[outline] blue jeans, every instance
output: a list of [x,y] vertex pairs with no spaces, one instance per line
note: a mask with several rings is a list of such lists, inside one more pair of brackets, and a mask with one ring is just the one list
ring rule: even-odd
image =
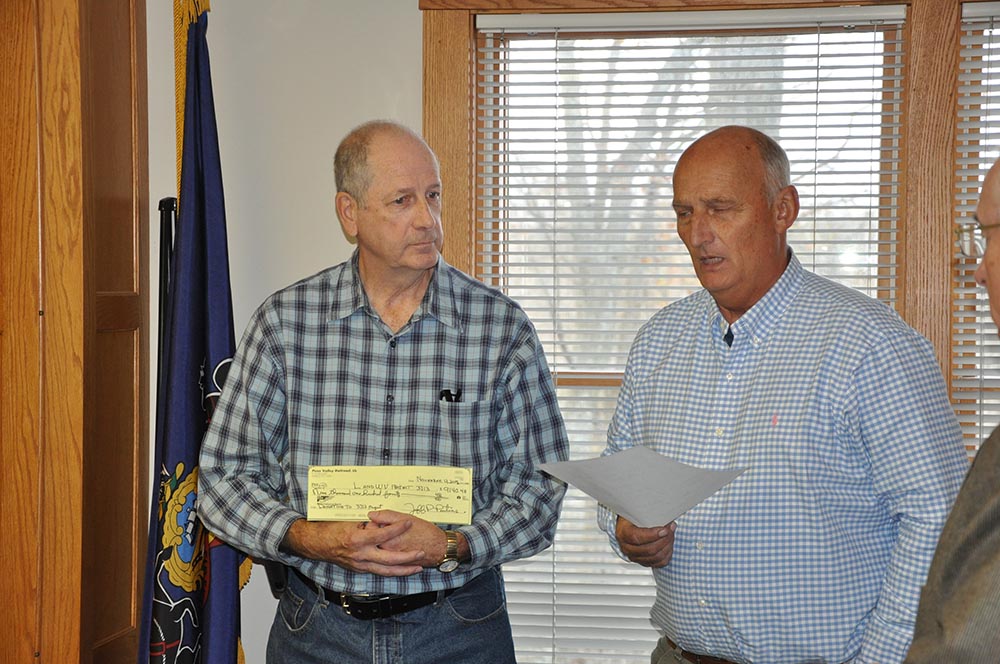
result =
[[305,583],[297,574],[289,574],[288,586],[280,599],[267,644],[266,664],[434,664],[441,661],[450,664],[515,664],[514,648],[506,605],[503,578],[498,568],[487,570],[448,596],[430,605],[384,619],[362,621],[347,615],[340,606],[330,604],[318,589]]

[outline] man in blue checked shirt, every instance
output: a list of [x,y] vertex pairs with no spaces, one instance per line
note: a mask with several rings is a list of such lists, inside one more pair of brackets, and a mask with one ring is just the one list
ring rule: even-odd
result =
[[769,136],[745,127],[722,127],[696,140],[682,155],[672,176],[678,233],[690,253],[702,290],[663,309],[641,328],[631,349],[615,414],[609,428],[607,454],[642,444],[679,461],[709,469],[748,469],[735,481],[669,525],[643,529],[602,508],[598,518],[617,553],[652,570],[658,592],[650,616],[662,636],[652,656],[652,664],[679,662],[779,664],[825,663],[888,664],[901,662],[911,640],[919,594],[941,529],[968,466],[958,425],[930,344],[882,303],[805,270],[786,243],[786,233],[798,215],[799,203],[784,151]]
[[[376,121],[357,127],[342,141],[335,156],[336,210],[345,233],[358,243],[351,259],[271,295],[251,317],[201,449],[198,514],[213,532],[256,558],[277,561],[291,568],[267,644],[268,664],[311,662],[417,664],[431,662],[502,664],[515,662],[500,564],[531,555],[551,545],[565,487],[535,469],[539,463],[567,459],[568,443],[548,366],[533,326],[517,303],[450,267],[442,258],[441,185],[437,159],[419,135],[395,123]],[[371,511],[365,522],[307,521],[308,467],[313,466],[451,466],[472,469],[472,524],[435,523],[392,510]]]
[[[906,659],[906,664],[980,664],[1000,661],[1000,430],[998,426],[980,447],[945,525],[921,596],[913,642]],[[986,288],[993,322],[1000,326],[1000,166],[999,162],[990,169],[984,180],[974,222],[960,226],[960,247],[965,257],[979,259],[975,277],[977,283]]]

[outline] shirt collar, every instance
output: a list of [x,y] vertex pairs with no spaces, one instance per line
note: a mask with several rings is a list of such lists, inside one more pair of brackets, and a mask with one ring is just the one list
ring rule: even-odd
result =
[[[790,259],[785,271],[768,292],[732,325],[734,335],[748,337],[757,342],[764,341],[775,327],[783,314],[801,288],[805,271],[793,252],[789,249]],[[723,335],[728,325],[714,300],[712,300],[709,315],[711,324],[719,326]]]
[[[460,319],[455,291],[456,284],[453,270],[439,254],[438,261],[424,297],[420,305],[414,313],[413,320],[418,320],[425,315],[430,315],[449,327],[460,327]],[[337,320],[349,317],[357,311],[365,309],[370,305],[361,280],[358,266],[359,254],[356,248],[349,260],[347,269],[337,271],[331,278],[332,298],[330,310],[330,320]]]
[[439,255],[437,266],[420,309],[428,315],[435,318],[447,327],[461,328],[460,315],[456,290],[458,286],[455,270]]

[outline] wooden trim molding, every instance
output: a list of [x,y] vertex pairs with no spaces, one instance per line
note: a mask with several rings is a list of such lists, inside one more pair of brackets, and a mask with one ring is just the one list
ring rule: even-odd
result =
[[827,6],[840,7],[849,4],[853,6],[868,5],[892,5],[907,4],[905,0],[894,2],[883,0],[860,0],[847,3],[842,0],[813,0],[809,2],[798,2],[794,0],[730,0],[726,2],[718,0],[419,0],[419,8],[423,10],[446,11],[450,10],[467,11],[479,14],[486,13],[568,13],[687,10],[716,10],[758,8],[817,7]]
[[951,369],[951,304],[952,272],[953,172],[958,91],[957,75],[960,59],[961,2],[957,0],[913,2],[909,13],[906,73],[908,94],[904,121],[903,208],[905,234],[902,239],[900,264],[904,266],[900,291],[900,312],[913,327],[931,341],[950,387]]
[[442,217],[445,235],[443,252],[446,260],[455,267],[469,274],[474,274],[474,246],[472,229],[475,207],[474,172],[473,168],[475,149],[473,100],[475,87],[474,52],[474,15],[466,11],[425,12],[423,20],[423,130],[425,138],[440,160],[442,182],[444,186]]
[[38,215],[39,183],[38,80],[36,63],[37,2],[25,0],[5,4],[0,20],[3,38],[0,42],[0,67],[4,67],[4,75],[0,77],[0,93],[5,101],[0,107],[0,158],[6,166],[0,172],[0,295],[0,435],[0,453],[5,469],[5,479],[0,484],[0,526],[9,536],[0,559],[0,591],[5,607],[5,620],[0,621],[0,640],[4,645],[4,658],[16,662],[32,662],[38,653],[41,616],[37,580],[40,573],[40,492],[41,460],[37,440],[43,420],[38,396],[41,383],[40,367],[41,309],[38,249],[40,245]]
[[81,559],[82,535],[84,416],[84,341],[86,325],[84,270],[84,220],[80,8],[78,0],[54,0],[37,4],[40,42],[39,94],[40,104],[40,210],[42,285],[41,378],[41,429],[39,440],[41,455],[41,533],[40,638],[39,650],[42,662],[68,662],[80,660]]

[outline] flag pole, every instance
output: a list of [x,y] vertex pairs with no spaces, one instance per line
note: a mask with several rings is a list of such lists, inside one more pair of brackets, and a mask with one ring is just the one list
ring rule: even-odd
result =
[[162,354],[167,314],[167,302],[170,274],[172,247],[172,232],[175,214],[177,207],[177,199],[173,197],[166,197],[159,200],[160,225],[159,278],[158,313],[157,362],[157,376],[160,375]]

